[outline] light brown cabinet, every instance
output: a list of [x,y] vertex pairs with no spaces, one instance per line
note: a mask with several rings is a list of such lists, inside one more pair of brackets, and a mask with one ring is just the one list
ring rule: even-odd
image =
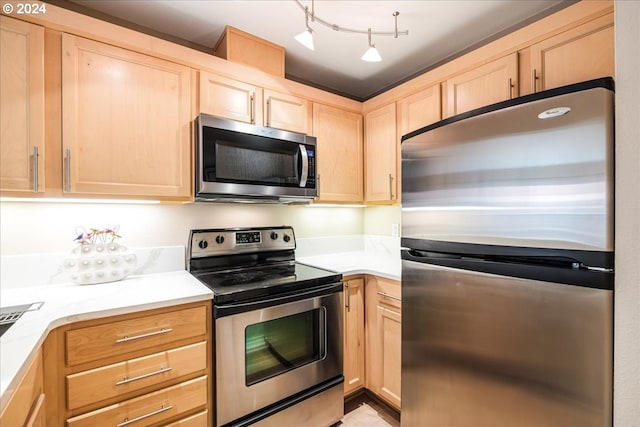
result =
[[367,330],[366,361],[367,367],[366,380],[367,388],[396,409],[400,411],[401,403],[401,294],[400,282],[374,276],[368,276],[365,290],[366,306],[366,320]]
[[420,91],[405,98],[398,102],[398,113],[400,125],[400,132],[401,136],[421,128],[438,121],[442,119],[441,110],[442,101],[441,98],[441,86],[437,84]]
[[311,109],[310,102],[306,99],[289,94],[262,88],[258,86],[218,75],[204,71],[200,71],[200,112],[215,116],[262,126],[309,134],[311,129]]
[[210,380],[211,364],[210,334],[211,326],[211,302],[204,302],[70,324],[54,331],[50,352],[59,353],[63,358],[53,370],[56,374],[52,378],[57,381],[58,398],[56,411],[51,413],[48,420],[51,425],[65,425],[77,427],[99,425],[113,425],[126,423],[144,426],[164,423],[183,426],[211,424],[210,406],[212,389]]
[[535,92],[601,77],[613,77],[615,72],[614,29],[613,14],[611,13],[586,23],[547,39],[530,47],[531,61],[532,91]]
[[65,180],[64,191],[71,194],[150,197],[177,199],[188,199],[191,194],[191,71],[188,67],[102,43],[62,33],[62,124]]
[[45,399],[43,379],[43,366],[42,351],[39,349],[35,357],[29,366],[26,372],[0,415],[0,426],[45,427]]
[[369,112],[365,116],[365,201],[369,203],[392,204],[398,199],[398,145],[396,127],[396,104],[394,103]]
[[43,192],[45,188],[44,87],[44,31],[43,27],[4,16],[0,16],[0,100],[0,145],[1,149],[0,162],[0,192]]
[[313,103],[313,134],[317,139],[319,187],[319,202],[341,202],[361,203],[363,199],[363,124],[362,115],[318,103]]
[[365,320],[364,277],[353,276],[345,278],[344,283],[344,299],[345,303],[344,314],[344,354],[343,358],[344,362],[343,366],[344,376],[344,392],[345,396],[363,388],[365,384]]
[[513,98],[518,96],[518,56],[516,52],[447,79],[445,83],[446,91],[445,105],[443,109],[447,118],[473,109]]

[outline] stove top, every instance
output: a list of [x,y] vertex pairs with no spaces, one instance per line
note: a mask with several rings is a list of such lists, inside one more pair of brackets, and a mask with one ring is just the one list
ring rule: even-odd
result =
[[342,275],[336,272],[295,262],[295,237],[292,227],[277,227],[242,229],[212,229],[191,231],[188,252],[188,266],[190,273],[214,292],[214,304],[218,305],[257,300],[276,295],[284,295],[311,289],[342,281]]

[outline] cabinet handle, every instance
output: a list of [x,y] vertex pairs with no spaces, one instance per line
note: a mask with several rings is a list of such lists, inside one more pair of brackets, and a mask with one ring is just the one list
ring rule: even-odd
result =
[[532,93],[536,93],[537,77],[536,73],[536,69],[534,68],[532,71],[532,80],[531,85],[532,89]]
[[121,343],[130,341],[149,337],[167,333],[171,332],[174,330],[171,328],[163,328],[158,331],[156,331],[144,334],[128,337],[130,336],[126,336],[122,338],[116,340],[116,343]]
[[270,99],[268,99],[266,104],[267,108],[267,115],[266,126],[269,127],[271,126],[271,111],[270,104],[271,106]]
[[347,296],[346,301],[346,306],[347,312],[350,312],[350,287],[349,282],[346,282],[345,284],[346,288],[346,292]]
[[383,297],[383,298],[387,298],[395,300],[401,302],[402,300],[401,298],[388,294],[387,293],[378,291],[377,294]]
[[33,174],[33,192],[36,193],[38,192],[38,147],[34,145],[33,150],[32,160]]
[[166,406],[162,404],[161,408],[144,415],[131,419],[125,418],[123,422],[116,425],[116,427],[123,427],[144,419],[148,418],[166,411],[173,409],[173,405]]
[[390,172],[389,174],[389,188],[390,200],[393,200],[393,176]]
[[38,398],[34,405],[24,426],[27,427],[34,427],[40,416],[45,400],[45,394],[41,393]]
[[252,93],[250,96],[250,122],[251,124],[255,124],[255,94]]
[[171,371],[173,369],[170,367],[163,367],[159,369],[159,370],[138,376],[137,377],[129,378],[125,376],[122,380],[115,383],[116,386],[122,385],[137,381],[143,379],[147,378],[167,372]]
[[509,78],[508,83],[508,99],[513,99],[513,87],[514,87],[512,78]]
[[65,192],[70,192],[70,149],[66,149],[65,152],[65,158],[64,162],[65,170]]

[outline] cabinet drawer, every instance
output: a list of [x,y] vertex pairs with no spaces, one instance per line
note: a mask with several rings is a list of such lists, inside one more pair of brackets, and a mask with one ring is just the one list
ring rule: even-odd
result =
[[74,409],[146,387],[157,384],[199,371],[206,369],[206,361],[207,353],[206,342],[199,343],[149,355],[74,374],[67,376],[68,409]]
[[158,423],[207,404],[207,375],[158,391],[87,413],[67,420],[67,427],[115,426],[120,427],[129,426],[142,427]]
[[165,344],[182,339],[204,335],[206,331],[206,307],[196,307],[194,308],[137,318],[78,329],[70,330],[66,333],[66,352],[67,364],[71,366],[79,364]]
[[166,427],[203,427],[207,426],[208,420],[208,411],[204,411],[199,413],[185,418],[165,426]]

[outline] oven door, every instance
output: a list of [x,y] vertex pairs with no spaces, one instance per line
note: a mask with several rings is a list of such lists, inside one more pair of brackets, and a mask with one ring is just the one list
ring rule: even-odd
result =
[[342,375],[343,328],[342,309],[342,283],[334,283],[319,290],[303,291],[297,295],[232,306],[216,307],[215,331],[216,379],[216,425],[220,426],[254,413],[324,382]]

